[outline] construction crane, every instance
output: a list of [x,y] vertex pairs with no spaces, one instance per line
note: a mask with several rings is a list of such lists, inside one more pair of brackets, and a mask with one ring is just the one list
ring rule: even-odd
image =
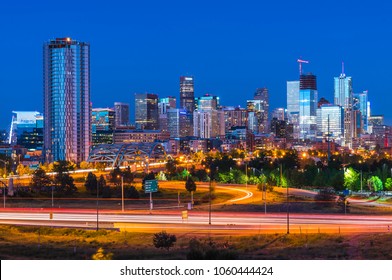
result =
[[302,63],[307,63],[308,65],[309,61],[300,59],[297,60],[297,61],[299,64],[299,74],[302,75]]

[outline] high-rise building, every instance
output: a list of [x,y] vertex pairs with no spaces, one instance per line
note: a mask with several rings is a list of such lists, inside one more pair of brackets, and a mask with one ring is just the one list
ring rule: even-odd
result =
[[159,98],[158,107],[158,111],[159,117],[158,115],[159,129],[163,132],[167,132],[168,130],[168,116],[167,111],[170,109],[175,109],[176,107],[176,98],[174,97],[169,96],[164,98]]
[[189,76],[181,76],[180,79],[180,108],[185,109],[190,112],[192,112],[195,110],[194,89],[194,78]]
[[277,120],[284,121],[285,119],[285,109],[283,108],[276,108],[272,113],[272,118],[276,118]]
[[114,103],[115,119],[115,127],[118,128],[128,127],[130,124],[130,106],[128,103],[116,102]]
[[[9,135],[8,143],[12,145],[17,145],[15,144],[21,145],[22,138],[29,138],[28,134],[34,134],[34,135],[38,133],[42,139],[40,140],[39,149],[42,149],[43,143],[43,117],[41,113],[34,111],[12,111],[12,117]],[[25,147],[30,149],[32,147]]]
[[304,74],[300,76],[299,104],[300,109],[299,114],[299,121],[300,139],[308,139],[312,140],[315,138],[317,130],[317,111],[316,113],[318,96],[317,87],[317,83],[316,76],[312,74]]
[[265,101],[260,99],[254,100],[247,100],[248,122],[248,128],[254,133],[265,133],[269,132],[268,129],[268,116],[268,112],[266,107],[265,106]]
[[359,110],[361,114],[361,119],[363,126],[363,132],[367,132],[368,130],[368,91],[366,90],[360,93],[355,93],[353,96],[353,109],[355,110]]
[[320,106],[317,110],[317,127],[318,133],[323,139],[332,140],[338,144],[341,145],[344,139],[343,137],[344,133],[344,124],[343,119],[344,115],[344,111],[342,107],[338,105],[325,104]]
[[90,44],[77,41],[70,38],[59,38],[46,42],[43,47],[44,71],[44,154],[47,161],[51,161],[66,160],[76,162],[87,160],[90,151],[91,135],[91,113],[90,90]]
[[158,96],[155,94],[146,93],[144,94],[135,94],[135,116],[136,128],[140,129],[153,130],[159,130],[158,115]]
[[210,95],[211,94],[205,94],[204,96],[195,98],[195,109],[198,110],[217,110],[219,106],[219,97]]
[[353,123],[354,125],[353,103],[352,78],[346,76],[343,70],[339,77],[334,77],[334,99],[335,105],[338,105],[344,108],[344,141],[343,145],[350,148],[352,147],[352,142],[354,135],[354,130]]
[[268,132],[269,120],[269,92],[267,88],[257,88],[254,94],[254,100],[260,101],[260,110],[258,113],[259,117],[260,125],[262,125],[262,131],[259,132],[265,132],[264,133]]
[[168,109],[167,113],[168,127],[168,132],[170,133],[170,137],[173,138],[177,138],[181,137],[192,136],[193,135],[192,124],[192,114],[186,110],[184,109]]
[[194,128],[194,136],[202,138],[211,138],[224,137],[225,133],[224,112],[220,110],[207,110],[205,111],[201,110],[197,110],[193,112]]
[[171,96],[170,96],[163,98],[159,98],[158,106],[159,114],[166,114],[168,109],[175,109],[176,107],[176,98]]
[[300,106],[299,105],[299,86],[300,82],[298,81],[287,81],[287,114],[289,115],[292,113],[298,113],[299,111]]
[[299,119],[299,114],[300,108],[299,103],[299,91],[300,85],[299,87],[300,82],[298,81],[287,81],[287,117],[289,122],[292,126],[293,130],[292,136],[295,140],[300,138]]
[[113,132],[115,128],[115,110],[108,108],[93,108],[92,111],[92,142],[94,146],[101,144],[113,144]]
[[248,113],[246,109],[238,107],[223,107],[222,111],[223,110],[225,118],[225,131],[228,132],[233,127],[241,126],[247,127],[247,125]]

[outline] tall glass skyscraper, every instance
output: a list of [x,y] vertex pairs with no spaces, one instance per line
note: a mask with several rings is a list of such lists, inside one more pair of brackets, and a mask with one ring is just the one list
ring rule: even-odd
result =
[[299,139],[300,137],[299,120],[299,91],[300,85],[299,87],[300,82],[298,81],[287,81],[287,116],[289,123],[293,125],[293,138],[295,139]]
[[136,128],[140,129],[153,130],[159,130],[158,115],[158,96],[155,94],[144,93],[146,94],[135,94],[135,114]]
[[368,128],[368,114],[369,116],[368,107],[368,91],[366,90],[360,93],[357,93],[353,95],[353,104],[354,110],[359,110],[361,113],[361,118],[364,132],[367,132]]
[[77,41],[70,38],[58,38],[44,43],[43,50],[44,74],[44,153],[47,161],[69,160],[75,162],[80,162],[87,159],[90,150],[91,138],[91,114],[90,91],[90,44]]
[[324,104],[317,110],[317,125],[320,136],[334,140],[337,144],[341,145],[343,141],[343,136],[344,128],[343,117],[344,113],[342,107],[338,105]]
[[181,109],[185,109],[189,112],[193,112],[195,110],[194,89],[194,78],[189,76],[181,76],[180,79],[180,107]]
[[344,111],[344,141],[343,145],[344,145],[350,148],[352,147],[352,140],[354,136],[354,130],[353,126],[354,122],[352,109],[353,101],[352,78],[347,76],[342,72],[339,77],[334,77],[334,100],[335,104],[333,105],[338,105],[343,107]]
[[304,75],[300,75],[299,105],[300,112],[299,113],[299,119],[300,139],[314,139],[316,135],[317,125],[317,111],[316,113],[317,105],[317,101],[318,97],[316,76],[311,74],[306,74]]
[[128,103],[116,102],[114,103],[115,117],[115,127],[117,128],[121,128],[126,127],[130,125],[130,107]]

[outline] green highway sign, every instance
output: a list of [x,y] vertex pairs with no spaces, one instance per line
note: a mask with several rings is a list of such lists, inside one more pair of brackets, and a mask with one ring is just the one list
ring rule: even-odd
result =
[[157,180],[146,180],[145,183],[145,187],[144,185],[145,191],[145,193],[150,193],[159,191],[158,190],[158,184]]

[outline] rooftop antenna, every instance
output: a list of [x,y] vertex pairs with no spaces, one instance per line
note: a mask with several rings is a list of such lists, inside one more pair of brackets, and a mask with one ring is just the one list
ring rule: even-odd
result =
[[344,61],[342,61],[342,73],[344,76]]

